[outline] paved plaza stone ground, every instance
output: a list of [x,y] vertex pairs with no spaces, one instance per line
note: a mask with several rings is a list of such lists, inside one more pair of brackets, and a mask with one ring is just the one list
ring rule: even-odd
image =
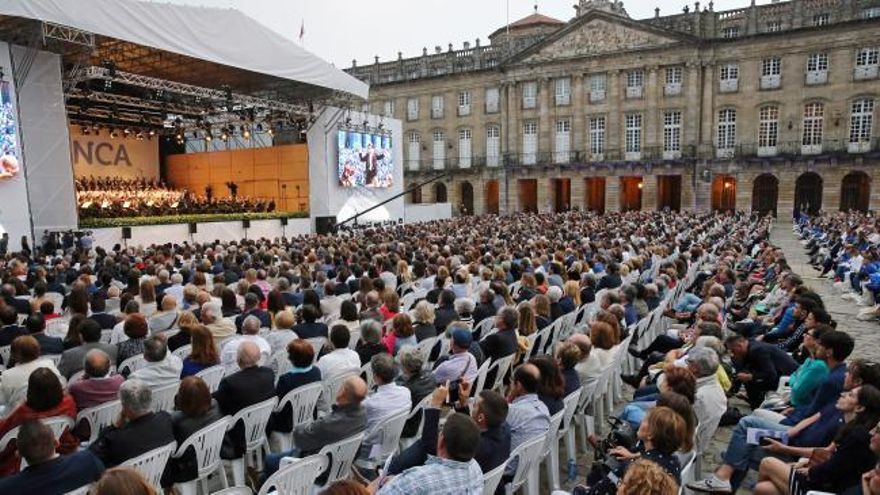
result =
[[[832,291],[832,280],[818,277],[819,272],[810,265],[804,248],[793,232],[790,220],[786,219],[775,224],[771,232],[771,240],[783,250],[793,271],[801,276],[809,287],[821,296],[829,313],[838,324],[837,328],[846,331],[852,335],[857,345],[851,357],[876,360],[880,359],[880,323],[873,321],[868,322],[856,320],[855,316],[861,307],[849,301],[843,299]],[[702,457],[702,468],[704,476],[709,474],[720,462],[722,453],[725,449],[731,434],[732,427],[722,427],[716,432],[709,449]],[[565,481],[566,470],[564,450],[561,454],[562,488],[569,491],[576,483],[582,483],[592,463],[592,453],[580,454],[578,462],[578,478],[574,483]],[[752,471],[738,494],[751,493],[756,479],[756,474]],[[747,403],[738,399],[731,399],[730,404],[744,412],[748,411]],[[624,396],[631,398],[632,389],[625,385]],[[620,410],[625,403],[621,403],[616,406],[616,411]],[[541,493],[548,493],[544,483]]]

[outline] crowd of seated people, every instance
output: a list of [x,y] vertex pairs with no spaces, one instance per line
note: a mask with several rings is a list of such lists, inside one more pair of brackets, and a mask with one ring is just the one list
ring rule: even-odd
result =
[[[364,432],[365,436],[357,455],[366,493],[480,493],[484,474],[508,461],[500,486],[513,481],[517,460],[507,460],[514,449],[537,437],[546,438],[554,415],[563,414],[564,400],[594,382],[626,351],[645,363],[629,381],[637,388],[623,415],[635,431],[635,444],[608,452],[617,461],[578,480],[577,493],[676,493],[682,481],[683,454],[706,451],[731,397],[740,394],[755,410],[737,424],[722,466],[710,477],[692,484],[697,491],[730,491],[750,468],[759,470],[761,493],[801,493],[814,488],[838,493],[859,484],[876,462],[868,441],[880,413],[880,366],[848,359],[854,342],[844,329],[836,329],[821,301],[787,265],[783,253],[768,241],[770,221],[756,216],[659,212],[593,213],[569,212],[559,214],[468,217],[410,225],[379,226],[350,234],[220,243],[81,250],[8,257],[2,266],[0,345],[12,345],[0,386],[7,419],[0,421],[0,431],[40,429],[35,419],[66,416],[107,401],[120,399],[123,412],[117,423],[97,433],[75,429],[61,437],[54,462],[89,464],[83,470],[40,470],[41,460],[20,472],[18,454],[35,456],[12,445],[0,454],[1,485],[16,493],[40,471],[48,492],[64,492],[121,471],[112,468],[155,447],[184,440],[198,429],[267,399],[284,397],[310,384],[342,380],[334,397],[321,396],[313,422],[297,424],[286,409],[272,413],[267,430],[293,436],[292,448],[273,448],[249,483],[260,485],[293,458],[314,455],[324,446]],[[375,426],[394,413],[414,411],[419,406],[424,425],[405,425],[403,435],[412,440],[378,472],[372,464],[379,446]],[[498,386],[476,389],[480,365],[513,356],[513,365]],[[196,478],[193,456],[170,460],[161,482],[166,487]],[[751,425],[786,433],[796,442],[752,446],[745,440]],[[236,460],[246,452],[241,424],[229,428],[220,457]],[[632,333],[653,314],[665,314],[670,326],[651,342]],[[179,382],[173,411],[152,411],[149,406],[154,391]],[[554,324],[590,308],[558,342],[540,342]],[[220,366],[224,376],[212,393],[200,372]],[[143,366],[124,376],[119,367],[131,356],[143,356]],[[811,457],[809,469],[792,469],[784,460]],[[782,375],[791,376],[788,389],[777,387]],[[88,449],[74,455],[78,441],[88,442]],[[442,338],[448,345],[419,346]],[[842,454],[856,460],[840,466]]]
[[108,178],[82,177],[75,180],[77,202],[80,218],[107,218],[196,214],[271,212],[275,209],[274,201],[266,201],[232,194],[228,197],[215,196],[209,185],[204,196],[185,189],[179,190],[169,187],[165,182],[154,179],[138,178],[129,179],[116,177]]

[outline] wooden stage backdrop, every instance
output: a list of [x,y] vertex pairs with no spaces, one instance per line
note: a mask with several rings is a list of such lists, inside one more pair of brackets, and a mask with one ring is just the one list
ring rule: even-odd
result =
[[230,181],[238,185],[238,195],[275,201],[277,211],[307,211],[309,206],[309,186],[308,153],[306,143],[262,148],[172,155],[167,157],[167,179],[173,188],[185,188],[201,196],[205,195],[205,186],[212,185],[214,197],[230,197],[226,183]]

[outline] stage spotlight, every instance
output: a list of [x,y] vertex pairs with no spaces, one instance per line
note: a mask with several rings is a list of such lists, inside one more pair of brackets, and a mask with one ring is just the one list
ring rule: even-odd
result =
[[124,134],[127,138],[132,132],[133,131],[129,128],[125,128],[123,131]]
[[148,133],[148,136],[151,137],[155,136],[156,132],[154,129],[150,129]]

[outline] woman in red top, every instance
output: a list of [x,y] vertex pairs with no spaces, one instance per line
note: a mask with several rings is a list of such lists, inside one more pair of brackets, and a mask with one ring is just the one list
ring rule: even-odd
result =
[[379,310],[383,317],[383,321],[387,321],[394,318],[398,314],[400,313],[400,300],[398,294],[393,290],[386,290],[383,296],[384,304],[379,309]]
[[[75,420],[77,413],[76,404],[72,396],[65,392],[57,376],[47,368],[39,368],[30,375],[26,400],[17,406],[4,420],[0,421],[0,438],[8,432],[29,420],[65,416]],[[19,472],[20,460],[15,443],[11,442],[0,455],[0,476],[10,475]],[[78,439],[67,429],[61,436],[58,448],[58,452],[62,454],[69,454],[76,451],[78,444]]]

